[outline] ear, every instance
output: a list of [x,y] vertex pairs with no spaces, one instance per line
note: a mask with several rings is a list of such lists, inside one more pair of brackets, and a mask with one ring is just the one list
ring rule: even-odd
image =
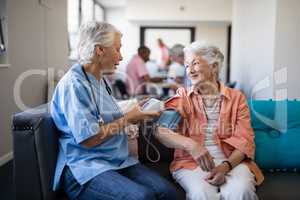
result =
[[96,45],[95,48],[95,53],[96,55],[101,57],[104,53],[105,51],[105,50],[102,46],[98,45]]
[[218,68],[218,63],[216,62],[212,64],[212,68],[215,70],[219,69]]
[[219,75],[219,67],[217,62],[216,62],[212,64],[212,71],[215,77],[218,77]]

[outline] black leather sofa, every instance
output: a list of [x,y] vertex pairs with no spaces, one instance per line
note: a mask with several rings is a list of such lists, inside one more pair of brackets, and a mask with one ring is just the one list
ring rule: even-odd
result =
[[[13,115],[12,128],[14,151],[14,177],[16,197],[17,200],[44,200],[67,199],[65,195],[62,191],[52,192],[52,184],[58,148],[58,131],[49,115],[47,105],[43,105],[34,109]],[[257,192],[260,199],[267,200],[300,200],[300,172],[265,172],[265,182],[258,188]],[[138,140],[139,150],[139,157],[140,161],[172,182],[177,189],[179,199],[185,199],[185,194],[181,187],[174,182],[171,177],[168,169],[172,156],[172,150],[163,146],[152,137],[152,142],[158,149],[161,155],[160,160],[156,163],[150,162],[146,155],[146,143],[143,133],[149,133],[153,127],[144,125],[143,124],[140,129],[141,134]],[[157,154],[150,146],[149,153],[150,158],[155,159]]]

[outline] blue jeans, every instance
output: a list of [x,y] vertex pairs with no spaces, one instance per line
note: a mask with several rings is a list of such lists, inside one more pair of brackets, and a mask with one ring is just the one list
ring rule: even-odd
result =
[[111,170],[100,174],[85,184],[81,185],[76,181],[68,167],[65,167],[63,174],[62,181],[63,187],[65,191],[70,199],[87,200],[176,200],[176,191],[174,187],[166,180],[144,166],[140,164],[136,164],[136,165],[122,169],[118,170]]

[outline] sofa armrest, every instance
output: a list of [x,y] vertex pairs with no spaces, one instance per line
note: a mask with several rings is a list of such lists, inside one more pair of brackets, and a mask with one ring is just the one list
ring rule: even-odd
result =
[[16,199],[47,200],[58,198],[58,193],[52,191],[53,180],[56,163],[58,148],[58,131],[48,111],[48,105],[46,104],[33,109],[13,115],[12,131],[13,135],[14,163],[14,175],[16,194]]

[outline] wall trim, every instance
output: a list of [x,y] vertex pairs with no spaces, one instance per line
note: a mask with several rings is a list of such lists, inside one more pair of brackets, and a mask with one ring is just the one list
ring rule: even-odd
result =
[[5,164],[11,160],[13,159],[13,152],[10,152],[4,155],[5,156],[0,157],[0,166],[4,165]]

